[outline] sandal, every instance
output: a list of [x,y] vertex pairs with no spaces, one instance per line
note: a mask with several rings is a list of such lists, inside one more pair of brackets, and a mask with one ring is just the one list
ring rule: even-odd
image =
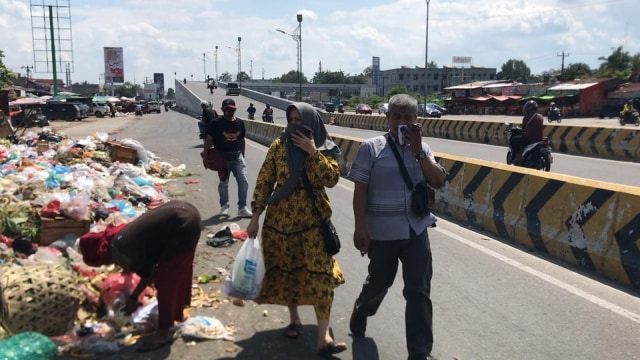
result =
[[283,335],[291,339],[298,339],[302,331],[302,325],[300,324],[292,323],[287,326]]
[[330,358],[332,357],[332,355],[340,353],[348,349],[345,343],[336,343],[335,341],[331,341],[326,347],[322,348],[317,351],[317,355],[321,357]]

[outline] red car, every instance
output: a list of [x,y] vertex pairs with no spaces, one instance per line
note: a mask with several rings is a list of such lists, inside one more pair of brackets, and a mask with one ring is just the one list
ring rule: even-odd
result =
[[[122,106],[122,107],[120,111],[124,113],[131,113],[135,112],[135,111],[137,104],[133,103],[132,103]],[[149,112],[149,107],[148,103],[144,102],[146,103],[141,103],[143,112],[144,114],[148,114]]]
[[358,104],[355,110],[356,115],[357,114],[372,114],[372,110],[370,106],[366,104]]

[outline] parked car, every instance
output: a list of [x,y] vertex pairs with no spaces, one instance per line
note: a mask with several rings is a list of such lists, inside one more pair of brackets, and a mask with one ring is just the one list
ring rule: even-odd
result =
[[324,103],[324,110],[327,112],[331,113],[335,112],[336,109],[334,104],[329,102],[328,103]]
[[355,110],[356,115],[357,114],[372,114],[372,110],[370,106],[366,104],[358,104]]
[[388,111],[388,103],[382,103],[384,104],[380,104],[378,110],[378,114],[386,114]]
[[434,104],[427,103],[426,106],[426,111],[425,109],[425,105],[423,104],[419,104],[418,107],[418,116],[427,117],[434,117],[439,118],[443,115],[442,114],[434,105],[433,107]]
[[[129,103],[131,104],[123,105],[122,107],[120,111],[120,112],[127,113],[134,113],[136,109],[137,104],[135,103]],[[149,112],[149,107],[148,103],[140,103],[141,106],[142,104],[142,109],[145,114]]]
[[148,103],[148,113],[154,112],[159,113],[161,113],[161,106],[159,102],[157,101],[151,101],[149,102]]
[[440,114],[443,115],[448,114],[448,109],[440,106],[438,104],[432,103],[428,103],[428,105],[432,105],[438,110],[442,113]]
[[108,105],[104,103],[93,103],[91,112],[94,116],[99,117],[103,117],[111,113]]
[[42,111],[49,121],[54,120],[64,120],[68,121],[81,120],[87,117],[88,115],[87,111],[82,107],[78,104],[74,103],[60,102],[51,102],[44,105],[43,110]]
[[227,83],[226,95],[240,95],[241,90],[238,84],[239,83],[232,82],[228,82],[230,83]]

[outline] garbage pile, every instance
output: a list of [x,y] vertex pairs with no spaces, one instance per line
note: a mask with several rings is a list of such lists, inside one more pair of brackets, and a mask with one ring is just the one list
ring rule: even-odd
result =
[[[169,200],[163,185],[177,177],[185,176],[185,166],[163,162],[134,139],[113,139],[103,132],[81,139],[68,138],[46,129],[38,133],[32,132],[0,141],[0,301],[5,309],[1,315],[0,346],[0,353],[8,356],[7,349],[14,346],[14,358],[27,358],[30,353],[49,354],[52,340],[58,351],[79,355],[117,352],[124,346],[132,344],[156,326],[157,305],[151,287],[141,294],[140,303],[145,305],[130,317],[123,315],[122,297],[133,290],[139,281],[138,275],[123,275],[115,266],[96,268],[86,267],[77,248],[78,237],[91,230],[101,231],[109,224],[117,225],[131,221],[145,212]],[[114,149],[120,146],[136,151],[130,162],[114,161]],[[228,337],[226,330],[218,328],[214,333],[216,338]],[[29,348],[19,344],[36,338]]]

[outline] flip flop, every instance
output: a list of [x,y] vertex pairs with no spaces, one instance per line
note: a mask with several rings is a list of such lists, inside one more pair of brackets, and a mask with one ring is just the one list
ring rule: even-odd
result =
[[325,347],[317,351],[317,355],[321,357],[330,358],[332,357],[332,355],[340,353],[348,349],[345,343],[337,343],[334,341],[332,341]]
[[300,324],[290,323],[286,328],[283,335],[291,339],[298,339],[302,331],[302,325]]

